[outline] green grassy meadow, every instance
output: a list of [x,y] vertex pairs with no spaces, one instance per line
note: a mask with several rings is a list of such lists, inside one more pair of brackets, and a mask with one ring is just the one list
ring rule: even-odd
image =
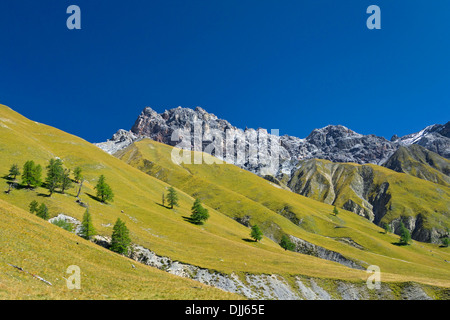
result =
[[[63,213],[81,221],[85,209],[75,202],[76,186],[64,194],[56,192],[48,198],[48,190],[40,187],[33,190],[19,188],[6,195],[8,169],[16,162],[21,169],[26,160],[33,160],[45,168],[51,158],[59,157],[67,168],[81,167],[86,180],[82,187],[81,200],[89,204],[95,227],[99,235],[111,236],[113,223],[120,217],[127,225],[133,242],[171,259],[228,274],[232,273],[277,274],[285,276],[300,275],[333,280],[366,281],[367,272],[349,268],[337,263],[282,249],[278,244],[279,238],[285,233],[337,252],[364,265],[379,265],[382,271],[384,281],[395,283],[409,281],[449,288],[450,280],[450,249],[436,245],[416,242],[409,246],[397,246],[398,236],[384,233],[382,229],[356,214],[342,210],[337,217],[332,215],[333,207],[280,188],[257,176],[232,165],[176,165],[170,159],[172,147],[149,140],[139,141],[114,157],[82,139],[49,126],[29,120],[5,106],[0,105],[0,186],[0,241],[0,299],[76,298],[83,299],[121,298],[176,299],[234,299],[240,297],[139,264],[136,269],[131,268],[132,260],[118,255],[89,242],[28,213],[28,205],[33,200],[47,204],[51,217]],[[76,292],[65,289],[64,273],[68,265],[79,265],[84,275],[83,290]],[[210,212],[210,219],[203,225],[194,225],[185,220],[196,197],[201,199]],[[102,173],[115,193],[114,202],[106,204],[96,201],[94,186]],[[180,206],[172,210],[161,205],[162,194],[172,185],[178,190]],[[250,229],[235,220],[249,217],[250,224],[258,224],[266,235],[261,242],[248,241]],[[19,265],[56,285],[50,287],[6,264]],[[363,247],[363,251],[339,240],[348,237]]]

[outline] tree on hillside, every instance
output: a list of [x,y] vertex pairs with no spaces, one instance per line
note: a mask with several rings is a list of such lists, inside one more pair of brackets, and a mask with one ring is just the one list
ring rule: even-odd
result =
[[26,185],[29,188],[34,188],[40,186],[42,182],[41,180],[42,168],[40,165],[35,165],[34,161],[32,160],[28,160],[30,161],[26,161],[23,167],[22,174],[22,184]]
[[442,246],[445,247],[449,247],[450,243],[450,241],[449,237],[444,237],[446,238],[443,238],[442,242]]
[[26,161],[23,167],[22,176],[22,183],[26,185],[30,188],[32,184],[33,180],[33,170],[35,165],[34,161],[30,160],[28,161]]
[[339,213],[339,212],[336,206],[334,206],[333,213],[336,217]]
[[392,228],[391,227],[388,223],[384,223],[383,226],[384,231],[385,229],[385,234],[390,233],[392,232]]
[[33,169],[33,185],[34,187],[38,187],[42,185],[42,169],[41,165],[35,165]]
[[290,239],[287,235],[283,235],[281,241],[280,240],[280,245],[283,249],[287,250],[292,251],[295,249],[295,245]]
[[73,185],[70,176],[70,170],[65,168],[61,176],[60,183],[61,192],[64,194],[66,190],[72,188]]
[[57,158],[58,159],[50,159],[49,162],[48,166],[46,167],[47,171],[47,176],[45,180],[46,186],[49,191],[51,196],[56,189],[60,186],[61,179],[64,172],[62,165],[62,161],[61,160]]
[[173,209],[174,206],[178,206],[178,195],[176,191],[173,187],[169,187],[168,190],[168,194],[167,198],[170,209]]
[[87,208],[83,216],[83,218],[80,229],[79,234],[83,239],[89,240],[94,236],[96,231],[95,231],[92,220],[92,217],[90,213],[89,208]]
[[19,167],[17,164],[14,164],[10,167],[9,172],[9,176],[13,178],[14,181],[19,174],[20,176],[20,172]]
[[74,179],[77,183],[81,182],[81,181],[83,177],[82,172],[82,170],[79,166],[75,168],[73,172],[74,174]]
[[260,241],[262,238],[263,234],[258,225],[253,225],[251,229],[251,233],[250,235],[252,239],[254,239],[255,242]]
[[45,220],[47,220],[49,219],[49,215],[47,206],[43,203],[42,203],[37,210],[36,215],[41,218]]
[[192,222],[196,224],[203,224],[209,217],[209,215],[208,210],[203,207],[200,200],[196,199],[191,209],[191,213],[192,213],[190,217]]
[[165,195],[163,192],[162,197],[162,206],[165,206]]
[[410,243],[411,239],[410,231],[404,226],[403,222],[401,222],[400,227],[400,243],[403,245],[407,245]]
[[121,254],[127,254],[131,243],[131,240],[129,236],[129,231],[124,222],[119,218],[118,218],[113,228],[113,230],[110,249],[115,252]]
[[97,196],[100,200],[101,202],[105,203],[108,201],[113,201],[114,195],[112,190],[108,184],[106,183],[104,175],[101,175],[95,188],[97,191]]
[[33,200],[29,205],[29,209],[30,213],[34,213],[33,214],[37,212],[38,211],[39,203],[35,200]]

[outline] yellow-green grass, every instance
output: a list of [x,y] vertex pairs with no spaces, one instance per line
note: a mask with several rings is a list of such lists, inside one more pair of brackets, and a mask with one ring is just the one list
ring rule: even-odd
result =
[[[243,297],[210,287],[188,279],[175,276],[151,267],[139,264],[134,261],[112,252],[68,232],[14,206],[0,200],[0,299],[162,299],[239,299]],[[72,275],[67,272],[68,267],[76,264],[80,269],[80,289],[68,289],[66,280]],[[32,276],[32,274],[38,276],[52,284],[50,285]],[[19,267],[26,271],[20,271],[11,265]]]
[[[22,164],[31,158],[44,167],[51,157],[60,157],[67,168],[82,167],[87,181],[83,186],[82,200],[89,203],[95,226],[99,234],[109,236],[112,232],[112,226],[118,217],[125,221],[130,230],[133,242],[153,250],[158,254],[180,261],[228,273],[234,272],[275,273],[304,273],[313,275],[358,278],[365,276],[363,272],[351,270],[336,263],[284,251],[274,242],[266,238],[260,244],[244,241],[249,238],[249,229],[243,226],[216,210],[209,208],[211,217],[206,225],[202,226],[193,225],[184,219],[190,215],[193,198],[179,190],[180,207],[171,210],[161,206],[161,194],[166,191],[169,185],[145,174],[83,140],[51,127],[28,120],[6,107],[2,107],[1,117],[8,128],[0,125],[1,149],[0,171],[6,174],[10,165],[14,163]],[[75,202],[75,188],[64,194],[55,193],[50,197],[46,197],[49,191],[41,187],[34,190],[23,189],[15,190],[10,194],[1,193],[0,198],[25,210],[32,200],[46,203],[52,216],[63,213],[81,220],[85,210]],[[87,195],[95,195],[94,186],[100,174],[104,174],[116,195],[113,203],[103,204]],[[318,264],[324,268],[317,268]]]
[[[51,127],[28,120],[5,106],[0,106],[0,172],[6,175],[11,164],[18,163],[21,167],[26,160],[32,160],[44,166],[51,157],[60,157],[67,168],[82,167],[87,181],[83,186],[82,199],[89,203],[95,226],[100,235],[111,235],[112,225],[118,217],[124,220],[129,228],[133,242],[176,260],[225,273],[276,273],[282,275],[302,275],[332,279],[363,280],[367,278],[366,272],[345,267],[337,263],[297,253],[284,251],[277,243],[265,237],[262,241],[257,243],[246,241],[249,237],[249,229],[229,217],[252,215],[252,221],[261,224],[268,231],[271,223],[277,225],[285,232],[335,251],[341,252],[344,256],[381,266],[384,281],[414,281],[449,287],[450,278],[448,266],[443,259],[450,260],[449,251],[432,245],[416,243],[409,247],[399,247],[391,244],[399,240],[397,236],[380,234],[381,229],[362,218],[344,211],[337,218],[331,215],[333,207],[275,187],[265,180],[231,165],[196,165],[176,167],[170,160],[171,147],[149,141],[139,142],[160,156],[155,161],[157,165],[167,169],[167,181],[179,189],[180,207],[171,210],[161,206],[161,194],[167,191],[168,184],[148,175],[81,139]],[[52,217],[61,212],[81,220],[85,209],[75,203],[76,188],[70,190],[66,196],[55,192],[50,198],[42,196],[49,193],[44,187],[34,190],[13,190],[11,194],[1,193],[0,199],[26,210],[32,200],[47,203]],[[190,209],[195,196],[201,196],[212,215],[204,226],[192,225],[183,218],[190,215]],[[115,194],[115,202],[103,205],[86,194],[95,195],[94,187],[99,174],[104,174]],[[296,225],[286,218],[275,212],[288,203],[299,219],[304,219],[303,228]],[[349,237],[368,249],[363,251],[334,240],[330,237]],[[336,224],[347,227],[335,229]]]
[[415,217],[421,213],[425,219],[425,227],[432,228],[430,227],[450,228],[450,188],[442,185],[437,184],[403,173],[399,173],[380,166],[370,165],[374,170],[374,182],[380,184],[384,181],[388,181],[390,192],[393,195],[389,204],[391,210],[384,218],[389,221],[401,216],[410,216]]
[[[285,232],[324,247],[341,253],[348,258],[378,265],[386,272],[399,273],[403,276],[411,275],[420,276],[430,275],[448,281],[450,269],[444,260],[448,260],[448,250],[434,245],[415,242],[412,246],[400,247],[392,244],[398,242],[398,236],[390,234],[385,235],[381,229],[364,218],[343,210],[337,218],[332,215],[333,207],[276,187],[269,182],[246,171],[229,164],[205,165],[185,164],[177,165],[171,161],[171,147],[150,140],[144,139],[117,154],[119,158],[151,175],[170,183],[196,197],[200,197],[209,206],[232,217],[252,216],[251,222],[264,225],[275,222],[282,230],[277,233]],[[295,214],[297,219],[303,220],[299,227],[278,213],[284,208],[287,204]],[[367,250],[360,250],[337,241],[331,238],[350,238],[362,246]],[[335,228],[342,225],[346,228]]]
[[[362,187],[361,174],[370,175],[373,180],[367,182],[373,184],[372,191],[366,198],[374,198],[378,196],[379,188],[384,182],[389,184],[386,197],[388,201],[385,205],[387,214],[381,218],[381,223],[388,222],[401,217],[415,217],[420,214],[423,220],[423,228],[428,229],[435,228],[443,230],[450,227],[450,191],[449,187],[414,177],[408,174],[396,172],[387,168],[371,164],[363,165],[351,163],[334,163],[327,160],[317,159],[306,160],[306,165],[309,171],[308,179],[304,177],[305,166],[294,174],[292,186],[294,190],[298,179],[302,180],[302,186],[308,182],[311,190],[307,196],[316,200],[327,202],[333,201],[338,207],[342,207],[350,200],[362,207],[367,208],[368,202],[363,200],[361,194],[354,190],[357,184]],[[321,186],[320,182],[324,180],[329,184],[328,179],[333,180],[333,186]],[[329,199],[324,198],[331,189],[336,193]]]

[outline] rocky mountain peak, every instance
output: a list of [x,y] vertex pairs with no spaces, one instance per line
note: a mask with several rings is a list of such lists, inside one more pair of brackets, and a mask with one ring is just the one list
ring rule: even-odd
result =
[[444,125],[436,124],[429,126],[418,132],[406,135],[400,138],[396,141],[399,145],[408,146],[408,145],[417,144],[427,149],[436,153],[445,158],[450,158],[450,122],[448,122]]
[[440,134],[445,137],[450,138],[450,121],[448,122],[444,125],[440,127],[440,128],[436,131]]
[[[401,137],[394,135],[390,141],[372,134],[366,135],[360,134],[342,125],[328,125],[319,129],[315,129],[304,139],[286,135],[280,136],[281,148],[280,153],[279,174],[290,174],[298,161],[313,158],[324,159],[336,162],[352,162],[361,164],[370,163],[381,165],[386,162],[393,153],[402,145],[418,144],[446,158],[450,158],[450,140],[449,136],[450,124],[448,121],[445,125],[435,125],[429,126],[419,132]],[[256,130],[251,128],[240,129],[233,126],[227,121],[216,116],[200,107],[194,109],[178,107],[159,113],[150,107],[146,107],[138,117],[130,131],[120,130],[109,141],[97,145],[108,152],[113,153],[142,137],[146,137],[165,144],[176,145],[179,141],[172,141],[172,135],[176,129],[186,130],[191,133],[191,138],[193,143],[194,125],[201,126],[202,133],[207,135],[213,131],[218,132],[225,138],[227,129],[241,135],[272,136],[264,129],[260,128]],[[251,166],[243,162],[240,166],[255,173],[259,173],[259,167]],[[204,149],[210,142],[203,142]]]
[[363,136],[351,130],[344,126],[340,125],[326,125],[328,126],[318,129],[314,129],[306,138],[306,140],[314,144],[318,143],[319,144],[324,143],[329,140],[333,140],[352,137],[361,137]]

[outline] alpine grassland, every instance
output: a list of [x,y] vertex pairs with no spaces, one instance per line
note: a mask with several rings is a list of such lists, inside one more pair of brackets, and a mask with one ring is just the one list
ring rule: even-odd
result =
[[[42,219],[29,212],[29,204],[34,200],[47,206],[50,218],[63,214],[82,221],[86,208],[79,203],[88,205],[94,229],[99,236],[111,237],[115,222],[120,218],[126,225],[132,242],[173,260],[227,274],[276,274],[289,278],[293,276],[316,277],[331,285],[336,279],[363,283],[367,280],[366,266],[377,265],[381,269],[383,282],[397,286],[401,283],[413,282],[420,285],[444,288],[450,288],[450,249],[434,244],[413,241],[407,246],[398,246],[399,236],[388,232],[357,214],[339,208],[339,215],[332,214],[334,206],[299,195],[231,164],[177,165],[171,161],[172,147],[147,139],[142,140],[112,156],[87,141],[52,127],[30,120],[0,104],[0,182],[6,192],[12,182],[13,187],[8,193],[0,192],[0,270],[3,275],[0,284],[0,298],[7,299],[23,298],[28,299],[131,299],[138,298],[161,299],[233,299],[241,297],[149,267],[106,249]],[[29,188],[8,175],[11,166],[17,163],[20,169],[25,162],[31,160],[45,168],[51,159],[60,159],[65,169],[81,168],[84,180],[77,200],[79,184],[74,180],[72,187],[61,193],[57,187],[50,197],[45,183],[38,187]],[[361,269],[349,268],[339,263],[284,249],[278,244],[285,234],[336,252],[360,265]],[[66,269],[71,265],[80,266],[82,278],[82,290],[68,290],[66,286]],[[195,199],[199,199],[209,214],[209,219],[202,224],[189,223],[189,219]],[[100,175],[104,177],[114,194],[114,201],[102,202],[95,189]],[[162,204],[161,194],[167,194],[171,186],[176,190],[178,206],[171,207]],[[250,228],[257,224],[263,233],[261,241],[250,240]],[[10,265],[15,265],[52,283],[51,286]],[[405,196],[413,197],[410,191],[405,191]]]
[[[408,248],[395,245],[400,240],[396,234],[384,234],[384,230],[362,217],[349,211],[341,210],[339,215],[335,216],[333,212],[334,206],[319,202],[284,189],[262,178],[230,164],[197,165],[193,164],[176,164],[170,160],[172,147],[144,138],[116,154],[122,160],[150,175],[170,184],[201,200],[206,205],[238,222],[246,221],[249,226],[257,225],[262,229],[265,236],[262,243],[273,241],[276,248],[281,248],[278,244],[285,233],[337,252],[366,266],[370,264],[378,265],[385,272],[395,274],[402,279],[409,276],[420,277],[433,274],[438,278],[447,279],[449,269],[446,257],[449,253],[436,245],[418,242]],[[361,248],[344,243],[347,238],[358,244]],[[212,157],[207,154],[203,154],[204,157]],[[299,255],[304,259],[306,255]],[[299,253],[291,253],[295,256]]]

